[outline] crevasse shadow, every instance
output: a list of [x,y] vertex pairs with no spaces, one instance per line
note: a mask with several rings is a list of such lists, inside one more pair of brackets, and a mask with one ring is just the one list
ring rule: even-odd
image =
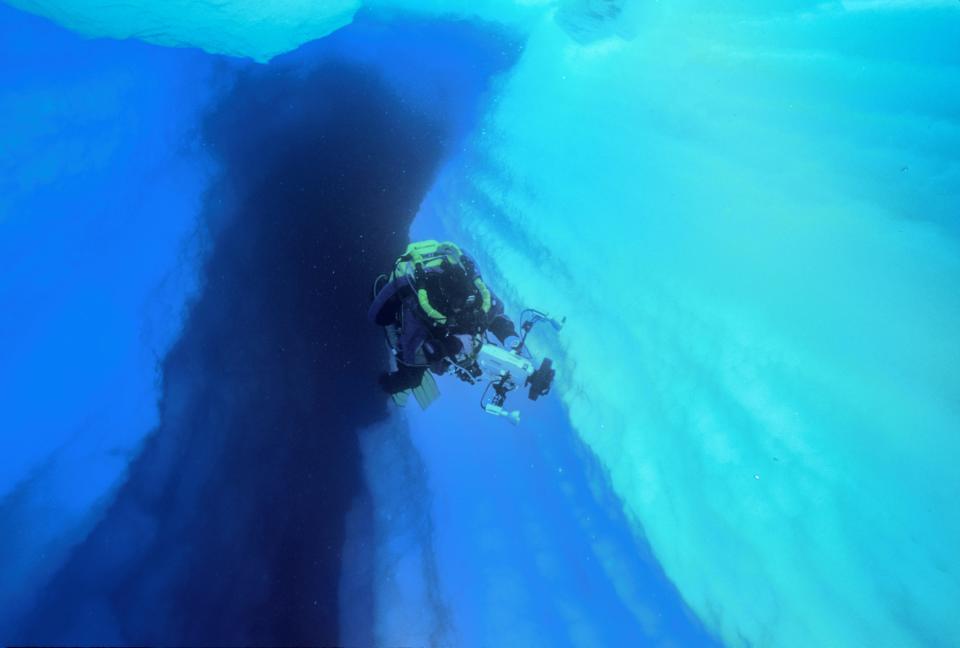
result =
[[222,171],[206,200],[204,220],[211,233],[211,248],[201,273],[203,288],[186,321],[181,337],[164,361],[160,424],[149,438],[106,515],[51,582],[21,626],[19,638],[33,643],[254,644],[332,644],[338,640],[337,594],[345,515],[361,485],[356,430],[385,416],[385,403],[373,380],[385,361],[380,337],[364,320],[371,278],[388,266],[405,242],[409,223],[440,162],[444,129],[408,112],[371,71],[335,61],[308,70],[268,66],[243,71],[203,124],[203,136]]

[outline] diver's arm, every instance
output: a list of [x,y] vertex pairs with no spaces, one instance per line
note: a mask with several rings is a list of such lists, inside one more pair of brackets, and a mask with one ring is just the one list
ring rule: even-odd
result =
[[375,297],[368,310],[368,318],[370,322],[380,326],[384,326],[394,321],[398,299],[401,293],[402,289],[406,287],[406,282],[399,278],[395,278],[387,283],[379,292]]
[[504,312],[504,307],[502,301],[492,294],[491,307],[487,315],[487,328],[503,345],[509,337],[519,337],[514,323]]

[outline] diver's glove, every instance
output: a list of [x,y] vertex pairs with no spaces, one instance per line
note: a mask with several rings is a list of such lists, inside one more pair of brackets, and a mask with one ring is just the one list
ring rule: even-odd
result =
[[518,337],[514,322],[502,314],[500,314],[492,319],[488,326],[489,331],[507,348],[511,348],[507,342],[508,338]]

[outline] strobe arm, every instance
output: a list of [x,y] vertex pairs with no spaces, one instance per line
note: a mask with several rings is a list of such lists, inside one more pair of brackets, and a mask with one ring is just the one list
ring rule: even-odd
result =
[[[507,394],[516,387],[515,383],[510,379],[509,375],[503,375],[499,380],[490,383],[481,398],[481,408],[487,413],[496,416],[505,418],[515,425],[519,424],[520,420],[520,412],[515,410],[511,412],[503,408]],[[491,388],[494,393],[488,401],[486,397]]]

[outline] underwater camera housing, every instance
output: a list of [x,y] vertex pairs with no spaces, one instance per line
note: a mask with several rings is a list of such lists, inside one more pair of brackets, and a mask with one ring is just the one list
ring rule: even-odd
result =
[[526,337],[535,324],[544,321],[549,322],[555,330],[559,331],[565,322],[565,318],[559,320],[539,311],[528,309],[522,312],[521,338],[511,351],[488,342],[480,348],[476,361],[484,376],[491,380],[481,397],[480,407],[489,414],[506,418],[514,424],[518,424],[520,419],[519,411],[507,411],[504,407],[507,394],[522,385],[528,388],[528,399],[535,400],[549,392],[555,375],[551,358],[544,358],[539,367],[535,369],[532,360],[524,354]]

